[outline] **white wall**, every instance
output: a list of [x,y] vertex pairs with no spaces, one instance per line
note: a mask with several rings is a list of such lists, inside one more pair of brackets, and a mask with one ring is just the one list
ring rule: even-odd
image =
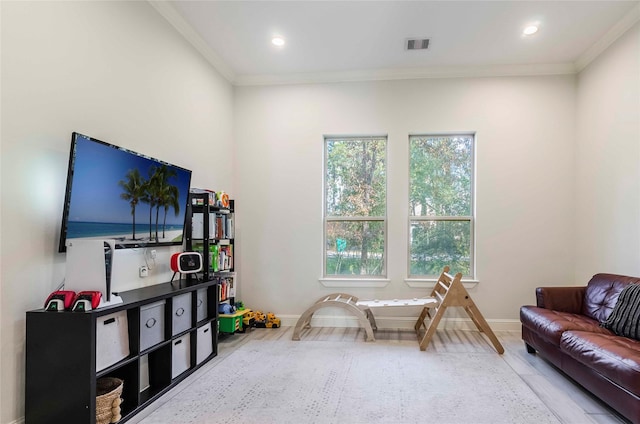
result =
[[[1,319],[1,387],[0,422],[9,423],[24,415],[24,367],[25,311],[42,307],[45,298],[63,280],[65,255],[57,253],[71,132],[77,131],[193,170],[192,186],[223,189],[233,193],[231,161],[219,159],[232,156],[232,121],[233,89],[147,2],[3,2],[1,6],[2,64],[1,246],[2,258],[0,281]],[[115,290],[123,290],[170,280],[169,248],[159,248],[156,267],[145,281],[138,278],[138,267],[144,262],[140,251],[117,251],[114,260]]]
[[[409,133],[472,131],[477,132],[477,277],[481,282],[470,292],[486,318],[494,320],[517,320],[520,305],[534,303],[534,288],[541,284],[573,283],[573,260],[575,85],[575,76],[439,79],[236,88],[235,117],[235,134],[237,146],[237,213],[242,226],[238,236],[239,253],[238,266],[241,277],[240,297],[252,308],[272,310],[282,315],[299,315],[317,298],[334,291],[346,291],[362,298],[397,298],[429,295],[427,289],[411,289],[406,285],[408,138]],[[389,255],[388,272],[390,283],[384,288],[326,288],[318,280],[322,272],[322,160],[323,134],[382,134],[389,135],[388,178]]]
[[636,24],[581,73],[578,78],[576,155],[577,159],[576,180],[577,195],[576,202],[576,274],[579,280],[585,281],[598,271],[640,276],[640,24]]

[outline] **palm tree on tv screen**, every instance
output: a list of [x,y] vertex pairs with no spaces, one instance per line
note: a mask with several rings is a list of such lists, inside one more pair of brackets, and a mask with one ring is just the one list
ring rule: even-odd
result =
[[173,208],[176,216],[180,213],[179,198],[179,191],[177,187],[172,185],[168,185],[163,187],[160,198],[160,202],[158,205],[158,209],[162,205],[164,209],[164,217],[162,231],[163,238],[165,237],[166,221],[169,208]]
[[163,228],[163,238],[166,221],[166,215],[169,207],[173,207],[177,216],[179,209],[178,200],[179,194],[177,186],[171,185],[170,180],[178,175],[174,169],[169,168],[165,165],[158,167],[154,166],[150,168],[150,175],[148,187],[148,194],[150,201],[150,227],[151,225],[151,210],[156,207],[155,226],[155,241],[159,240],[158,234],[159,230],[159,217],[160,207],[164,208],[165,212]]
[[[148,170],[148,179],[144,180],[139,174],[139,172],[135,170],[139,180],[139,190],[136,203],[141,202],[149,205],[149,240],[159,242],[158,232],[160,207],[164,208],[164,217],[162,234],[165,238],[166,220],[169,208],[173,208],[177,217],[180,211],[179,202],[179,190],[177,186],[170,184],[170,180],[178,175],[174,169],[168,168],[165,164],[159,167],[151,166]],[[127,190],[127,186],[122,180],[120,185],[126,190],[121,196],[128,199],[129,194]],[[156,211],[155,224],[155,239],[153,233],[153,213],[154,207]],[[131,179],[128,172],[127,178]]]
[[129,202],[131,207],[132,223],[132,239],[136,241],[136,226],[135,213],[136,207],[143,197],[145,193],[145,182],[138,169],[130,169],[126,175],[126,180],[119,180],[118,185],[123,188],[124,192],[120,194],[121,198]]
[[148,170],[148,180],[145,181],[144,186],[144,194],[141,201],[149,205],[149,241],[153,240],[152,227],[152,212],[155,205],[157,196],[156,197],[158,183],[157,180],[157,166],[151,166]]

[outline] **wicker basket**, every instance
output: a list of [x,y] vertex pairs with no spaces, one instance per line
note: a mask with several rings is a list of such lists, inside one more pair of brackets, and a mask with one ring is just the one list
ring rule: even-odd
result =
[[122,401],[120,397],[123,390],[123,380],[117,378],[105,377],[97,380],[96,389],[96,424],[106,424],[118,422],[121,418],[120,409],[120,405]]

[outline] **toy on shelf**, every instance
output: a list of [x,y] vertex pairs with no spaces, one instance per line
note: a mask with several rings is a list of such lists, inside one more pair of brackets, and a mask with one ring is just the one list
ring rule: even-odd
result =
[[221,303],[218,308],[218,312],[221,314],[230,315],[234,313],[235,311],[235,307],[227,303]]
[[229,208],[230,204],[229,199],[229,195],[223,191],[220,191],[216,193],[216,206],[225,208]]
[[[191,188],[189,193],[198,194],[208,194],[208,205],[223,208],[230,208],[230,200],[229,196],[226,192],[222,191],[218,191],[207,189],[195,188]],[[194,198],[191,204],[200,206],[204,205],[203,199],[199,198],[198,199]]]
[[250,309],[246,308],[242,302],[236,302],[233,306],[227,303],[223,303],[219,305],[220,333],[235,333],[237,332],[244,333],[250,330],[254,325],[256,315],[257,314]]
[[255,311],[255,321],[254,326],[257,328],[279,328],[281,324],[281,320],[274,315],[274,314],[270,312],[266,314],[260,311]]

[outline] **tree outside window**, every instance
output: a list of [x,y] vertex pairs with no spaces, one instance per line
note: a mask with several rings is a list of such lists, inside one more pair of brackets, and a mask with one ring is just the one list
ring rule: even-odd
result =
[[325,176],[324,180],[325,194],[324,222],[325,226],[324,277],[339,277],[386,276],[386,137],[325,137]]
[[474,271],[473,240],[474,206],[473,178],[474,174],[474,134],[461,134],[459,135],[415,135],[409,137],[410,151],[409,212],[409,277],[437,277],[445,265],[467,277],[473,277]]

